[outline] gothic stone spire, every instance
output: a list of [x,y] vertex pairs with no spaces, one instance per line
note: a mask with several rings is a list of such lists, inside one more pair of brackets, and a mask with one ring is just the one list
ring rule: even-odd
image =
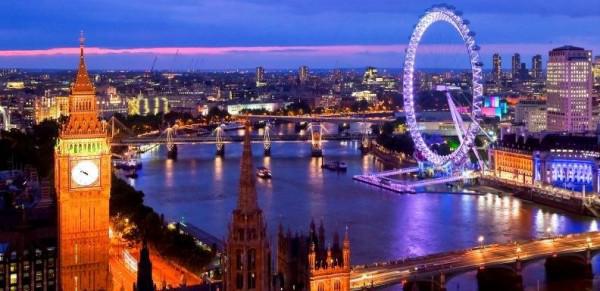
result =
[[246,121],[245,126],[245,134],[243,146],[243,151],[241,163],[240,186],[237,209],[243,212],[250,212],[258,210],[257,196],[254,173],[252,158],[251,141],[251,129],[249,121]]
[[72,88],[72,94],[94,94],[94,88],[89,77],[85,62],[84,55],[84,43],[85,39],[83,35],[83,30],[80,35],[80,57],[77,76]]

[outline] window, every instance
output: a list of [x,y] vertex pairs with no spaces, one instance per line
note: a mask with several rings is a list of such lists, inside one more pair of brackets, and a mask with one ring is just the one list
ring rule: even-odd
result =
[[324,291],[324,283],[320,282],[318,285],[318,291]]
[[238,273],[236,277],[236,288],[239,289],[243,289],[243,285],[244,281],[243,279],[243,275],[242,273]]
[[339,280],[336,280],[334,283],[334,291],[341,291],[341,284]]
[[243,269],[243,254],[242,250],[237,250],[236,253],[236,268],[239,272],[240,271]]
[[248,278],[248,289],[252,289],[256,288],[256,276],[254,272],[250,272]]
[[10,274],[10,283],[11,285],[19,283],[18,282],[18,275],[16,274]]
[[255,249],[251,249],[248,251],[247,262],[248,270],[255,270],[256,260],[256,251]]

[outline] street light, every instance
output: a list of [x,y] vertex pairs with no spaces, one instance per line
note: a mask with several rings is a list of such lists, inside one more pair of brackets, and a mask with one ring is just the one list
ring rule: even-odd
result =
[[586,238],[587,247],[589,250],[592,246],[591,238],[589,237]]
[[520,258],[520,254],[522,250],[520,246],[517,246],[516,251],[517,260],[521,259]]
[[484,247],[483,242],[484,244],[484,237],[485,236],[481,235],[478,237],[478,241],[480,245],[480,248],[483,249]]
[[549,227],[547,227],[546,230],[546,234],[548,237],[552,237],[552,229]]

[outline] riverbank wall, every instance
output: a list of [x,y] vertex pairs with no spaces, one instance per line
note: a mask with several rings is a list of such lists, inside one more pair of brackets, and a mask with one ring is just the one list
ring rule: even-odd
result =
[[584,206],[584,201],[580,198],[568,196],[550,195],[538,190],[527,187],[515,185],[495,179],[491,179],[483,177],[479,177],[480,184],[492,187],[509,193],[513,196],[524,200],[576,214],[590,216],[596,216]]

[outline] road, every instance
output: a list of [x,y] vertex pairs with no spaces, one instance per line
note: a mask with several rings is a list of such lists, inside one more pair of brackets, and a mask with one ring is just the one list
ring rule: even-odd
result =
[[[113,290],[131,290],[133,285],[137,279],[137,262],[139,259],[139,249],[135,247],[130,248],[123,243],[114,238],[111,243],[110,256],[110,267],[113,280]],[[197,276],[172,262],[158,255],[156,251],[150,248],[150,257],[152,264],[152,268],[153,280],[157,287],[169,286],[174,287],[178,286],[184,281],[189,285],[196,285],[201,283],[201,279]]]
[[383,286],[401,282],[415,276],[429,276],[438,274],[442,272],[446,274],[471,270],[481,267],[515,262],[518,258],[525,261],[535,259],[544,258],[556,254],[561,254],[579,252],[589,249],[593,250],[600,249],[600,232],[590,232],[559,237],[555,237],[519,243],[485,245],[479,248],[415,258],[409,260],[365,266],[359,266],[354,268],[351,275],[351,288],[356,289],[366,286]]

